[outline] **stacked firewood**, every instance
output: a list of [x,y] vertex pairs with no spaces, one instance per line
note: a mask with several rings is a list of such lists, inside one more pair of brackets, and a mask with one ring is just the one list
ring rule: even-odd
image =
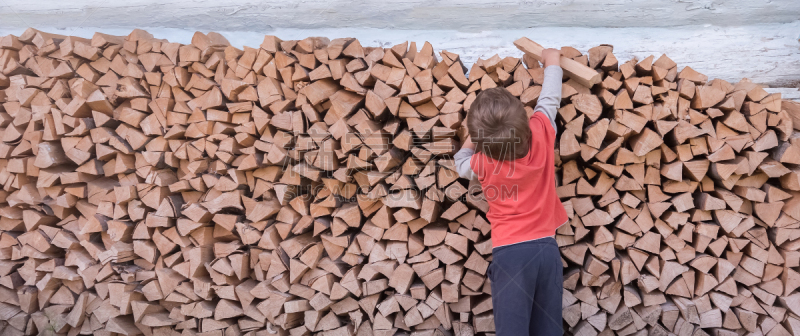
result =
[[[522,38],[517,45],[528,53],[522,58],[492,56],[467,68],[456,54],[409,42],[386,48],[363,47],[358,40],[313,37],[291,42],[267,35],[260,47],[237,49],[218,33],[196,33],[188,46],[163,40],[139,29],[124,37],[96,33],[91,40],[30,30],[0,38],[0,332],[4,335],[454,335],[494,334],[490,283],[486,275],[492,248],[487,204],[478,182],[458,179],[452,158],[467,134],[464,118],[479,91],[503,85],[533,112],[544,79],[534,43]],[[577,335],[681,335],[800,334],[800,208],[800,142],[791,136],[800,107],[746,80],[734,84],[709,78],[664,56],[618,63],[611,46],[601,45],[583,53],[563,47],[565,78],[558,139],[558,191],[571,219],[557,231],[565,268],[564,330]]]
[[[588,56],[565,47],[565,56],[599,71],[603,77],[591,88],[573,83],[579,76],[565,82],[562,108],[558,111],[564,126],[556,145],[561,159],[558,193],[571,213],[570,225],[561,226],[556,235],[565,263],[564,320],[574,335],[742,335],[800,335],[800,273],[800,208],[800,168],[800,144],[793,136],[793,119],[800,115],[797,103],[783,100],[746,79],[734,84],[705,76],[686,66],[680,70],[666,55],[619,63],[608,44],[589,49]],[[516,44],[525,51],[533,43],[522,38]]]

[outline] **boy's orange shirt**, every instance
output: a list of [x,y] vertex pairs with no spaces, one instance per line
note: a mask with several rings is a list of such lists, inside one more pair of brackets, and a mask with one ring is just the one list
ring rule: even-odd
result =
[[531,132],[531,144],[529,152],[525,157],[512,161],[501,161],[492,159],[480,152],[474,154],[470,161],[470,165],[480,181],[484,195],[489,205],[487,216],[492,228],[491,232],[493,247],[497,247],[552,236],[557,228],[568,220],[567,214],[556,193],[555,182],[554,147],[556,136],[555,131],[545,114],[536,112],[529,120]]

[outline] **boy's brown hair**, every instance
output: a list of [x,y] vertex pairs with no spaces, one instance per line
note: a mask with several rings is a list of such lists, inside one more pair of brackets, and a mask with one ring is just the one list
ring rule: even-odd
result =
[[476,144],[476,151],[481,152],[494,159],[499,160],[509,161],[521,158],[527,155],[530,146],[531,132],[529,127],[527,114],[521,101],[504,88],[496,87],[484,91],[480,93],[470,107],[467,119],[467,124],[472,141]]

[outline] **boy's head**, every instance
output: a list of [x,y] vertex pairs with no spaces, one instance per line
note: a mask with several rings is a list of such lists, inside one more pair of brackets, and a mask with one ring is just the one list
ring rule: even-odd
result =
[[471,105],[467,119],[467,124],[472,141],[476,144],[476,150],[494,159],[510,161],[526,156],[530,145],[531,133],[528,123],[528,117],[521,101],[504,88],[498,87],[482,91]]

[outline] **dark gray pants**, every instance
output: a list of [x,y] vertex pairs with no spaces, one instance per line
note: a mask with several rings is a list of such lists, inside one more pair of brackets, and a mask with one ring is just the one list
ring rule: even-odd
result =
[[550,335],[563,335],[562,312],[563,272],[559,249],[554,238],[544,238],[511,245],[503,246],[493,249],[493,259],[489,267],[489,277],[491,281],[492,299],[497,336]]

